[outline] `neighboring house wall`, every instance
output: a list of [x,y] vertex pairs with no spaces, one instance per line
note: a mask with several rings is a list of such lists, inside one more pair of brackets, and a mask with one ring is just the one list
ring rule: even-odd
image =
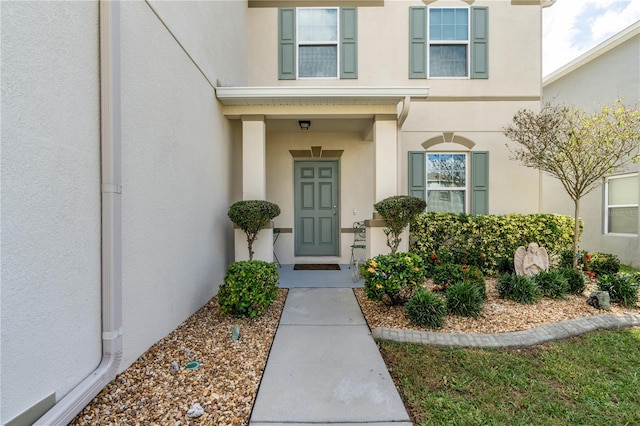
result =
[[[99,19],[97,2],[2,2],[2,354],[2,411],[0,421],[4,424],[43,400],[43,408],[60,399],[98,366],[101,356],[101,276]],[[123,371],[153,344],[174,329],[214,295],[233,256],[231,224],[226,215],[228,206],[240,193],[232,167],[240,161],[232,142],[238,129],[222,116],[212,85],[219,79],[242,85],[247,84],[245,24],[246,2],[121,2],[122,163],[122,264],[123,358],[118,370]]]
[[[588,112],[594,112],[604,105],[612,103],[621,98],[627,106],[640,106],[640,22],[633,26],[593,49],[571,63],[545,78],[544,83],[544,101],[554,103],[573,105]],[[580,216],[585,224],[580,245],[581,249],[616,254],[622,262],[636,267],[640,266],[640,237],[636,235],[606,234],[604,228],[605,217],[604,198],[605,186],[601,185],[581,199]],[[558,180],[546,174],[543,178],[543,211],[573,215],[573,202],[566,193]],[[640,172],[640,165],[634,164],[629,167],[628,172]],[[624,41],[620,42],[620,35],[624,36]]]
[[67,392],[94,370],[101,358],[100,270],[100,137],[98,37],[98,3],[26,2],[2,2],[2,115],[1,286],[1,424],[43,399]]

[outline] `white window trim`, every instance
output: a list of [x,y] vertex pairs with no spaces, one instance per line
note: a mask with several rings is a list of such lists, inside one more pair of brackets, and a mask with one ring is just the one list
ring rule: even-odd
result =
[[[437,7],[433,6],[427,8],[427,25],[426,29],[427,43],[427,53],[426,58],[427,78],[435,80],[466,80],[470,79],[470,55],[471,45],[470,41],[471,33],[471,7],[458,6],[446,7],[441,6]],[[430,35],[430,26],[431,10],[437,10],[440,9],[465,9],[468,11],[467,16],[467,41],[454,40],[450,41],[442,40],[436,40],[432,41]],[[430,48],[432,44],[457,45],[467,45],[466,54],[466,66],[467,64],[466,76],[437,76],[431,77],[430,56]]]
[[609,181],[624,178],[635,177],[640,179],[640,172],[633,173],[629,173],[605,177],[604,182],[604,197],[603,204],[604,210],[603,233],[604,235],[624,237],[637,237],[638,233],[620,233],[608,232],[609,226],[609,209],[612,208],[637,207],[640,214],[640,198],[638,204],[623,204],[609,205],[608,201],[609,197]]
[[[453,190],[464,191],[464,212],[462,213],[468,214],[470,210],[470,157],[470,153],[466,151],[427,151],[425,154],[425,198],[428,202],[428,194],[430,190],[434,191],[443,190]],[[429,165],[428,156],[431,155],[465,155],[465,187],[429,187],[428,183]],[[426,210],[428,213],[429,208],[427,204]]]
[[[296,59],[295,63],[296,71],[296,80],[340,80],[340,42],[341,38],[340,29],[341,22],[340,21],[340,7],[298,7],[296,10],[296,43],[295,47],[296,51]],[[299,14],[300,10],[329,10],[331,9],[336,10],[337,22],[336,35],[336,39],[335,43],[326,41],[312,41],[300,43],[299,38],[299,31],[298,27],[300,20]],[[300,50],[299,49],[300,45],[304,46],[307,45],[327,45],[331,46],[335,45],[337,54],[336,63],[336,77],[299,77]]]

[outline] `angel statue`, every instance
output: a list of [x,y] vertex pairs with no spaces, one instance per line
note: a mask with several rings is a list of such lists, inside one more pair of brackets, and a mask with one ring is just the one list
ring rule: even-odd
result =
[[538,274],[541,271],[548,271],[549,267],[549,257],[545,248],[537,245],[539,244],[531,242],[526,250],[524,246],[520,246],[516,251],[514,257],[514,266],[517,275],[533,276]]

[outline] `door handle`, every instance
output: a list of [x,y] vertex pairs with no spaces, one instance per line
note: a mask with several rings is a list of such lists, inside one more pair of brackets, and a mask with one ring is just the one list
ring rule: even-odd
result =
[[332,214],[335,215],[336,215],[337,211],[337,209],[336,211],[337,207],[338,206],[334,205],[333,206]]

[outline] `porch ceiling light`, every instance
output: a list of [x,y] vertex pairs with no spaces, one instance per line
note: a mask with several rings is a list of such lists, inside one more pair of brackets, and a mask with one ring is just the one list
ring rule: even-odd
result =
[[300,120],[299,123],[300,129],[303,130],[309,130],[311,122],[307,120]]

